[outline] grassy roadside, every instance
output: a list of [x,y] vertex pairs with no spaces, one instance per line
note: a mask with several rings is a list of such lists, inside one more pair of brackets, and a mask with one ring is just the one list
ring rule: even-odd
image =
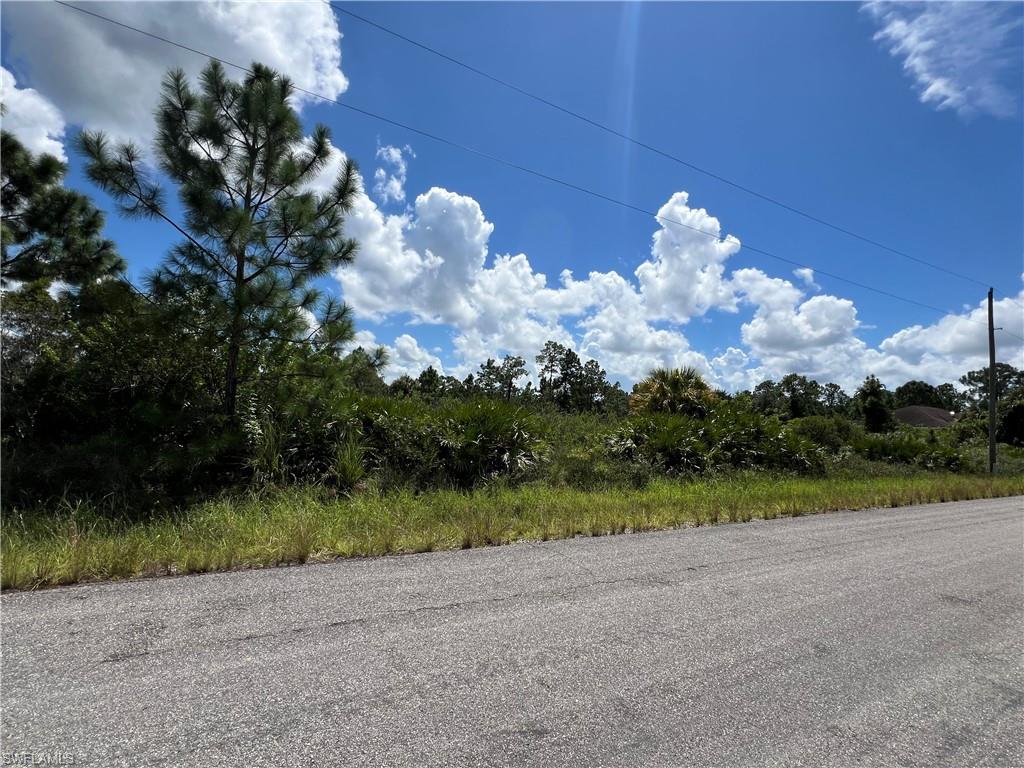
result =
[[347,557],[496,545],[522,539],[537,540],[649,530],[801,515],[831,510],[904,505],[1024,494],[1024,477],[989,477],[932,474],[900,478],[837,479],[773,478],[758,475],[680,483],[661,479],[640,490],[617,489],[589,491],[539,486],[459,492],[358,494],[352,498],[333,498],[316,488],[266,491],[205,502],[179,512],[144,521],[116,519],[83,505],[32,514],[13,512],[4,515],[2,530],[2,587],[24,589],[96,580],[212,571]]

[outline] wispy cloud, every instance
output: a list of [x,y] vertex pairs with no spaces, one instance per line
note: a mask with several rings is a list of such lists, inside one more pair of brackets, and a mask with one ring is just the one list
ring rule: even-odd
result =
[[814,270],[809,268],[799,268],[793,271],[793,274],[801,280],[805,285],[807,287],[814,290],[820,290],[820,286],[815,280]]
[[871,1],[862,6],[880,25],[874,39],[886,45],[893,56],[902,58],[905,71],[915,80],[921,101],[938,109],[953,109],[965,117],[982,112],[1004,118],[1014,115],[1018,107],[1018,93],[1020,88],[1021,28],[1024,21],[1024,6],[1017,3],[985,2],[950,2],[914,3]]
[[374,176],[374,191],[384,205],[390,202],[405,203],[405,188],[408,166],[408,158],[414,158],[415,154],[410,146],[406,145],[401,148],[390,145],[381,146],[378,142],[376,158],[382,161],[385,166],[391,166],[390,172],[384,167],[377,167]]

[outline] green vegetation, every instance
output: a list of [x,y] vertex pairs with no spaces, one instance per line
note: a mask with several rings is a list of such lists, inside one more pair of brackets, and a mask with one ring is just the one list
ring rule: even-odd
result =
[[[1004,363],[998,367],[1000,478],[984,479],[987,389],[984,371],[970,371],[955,385],[911,381],[891,392],[873,375],[853,394],[794,373],[735,394],[713,389],[695,369],[655,369],[626,393],[600,365],[562,344],[548,340],[531,361],[519,356],[489,358],[463,379],[428,369],[384,382],[384,350],[350,349],[353,325],[345,305],[321,295],[317,281],[358,256],[357,244],[344,236],[344,221],[360,182],[354,163],[345,162],[327,193],[310,192],[310,181],[327,165],[331,145],[325,128],[305,137],[289,100],[289,81],[259,65],[240,83],[211,63],[195,91],[179,71],[165,78],[154,151],[163,175],[152,179],[138,149],[89,132],[78,137],[88,176],[117,202],[123,214],[161,220],[181,238],[141,291],[128,282],[113,244],[101,237],[103,217],[84,196],[62,189],[64,166],[52,158],[34,156],[3,133],[2,394],[3,585],[22,587],[137,574],[185,572],[355,554],[371,554],[739,520],[849,507],[1020,493],[1024,460],[1024,373]],[[931,430],[896,426],[895,406],[936,404],[961,413],[953,427]],[[180,205],[167,206],[161,179],[175,186]]]
[[111,517],[109,511],[84,504],[64,503],[44,514],[16,515],[7,520],[3,542],[2,587],[29,588],[98,579],[192,573],[241,567],[299,563],[341,557],[485,546],[518,541],[600,535],[791,516],[825,511],[1024,494],[1024,477],[987,478],[932,474],[898,478],[820,479],[776,478],[754,475],[686,483],[658,480],[641,489],[610,489],[592,491],[536,485],[468,491],[363,493],[350,498],[333,496],[321,487],[258,492],[206,501],[185,511],[139,521]]
[[102,238],[104,218],[86,196],[63,187],[61,183],[68,167],[56,158],[48,155],[34,156],[11,134],[4,131],[0,137],[0,154],[3,164],[3,181],[0,197],[2,252],[0,263],[3,286],[19,282],[59,280],[77,284],[118,274],[125,266],[111,241]]
[[[173,224],[184,239],[150,278],[154,296],[181,314],[178,320],[222,350],[224,358],[223,411],[228,420],[236,419],[239,389],[286,344],[309,342],[321,350],[336,350],[353,337],[352,324],[343,304],[315,288],[315,280],[352,261],[357,244],[343,236],[344,218],[359,190],[356,166],[348,159],[329,192],[317,195],[308,188],[328,163],[331,149],[329,129],[319,124],[307,141],[298,116],[288,100],[296,95],[291,81],[258,63],[241,84],[228,79],[220,63],[212,60],[201,76],[201,91],[193,91],[182,70],[172,70],[165,78],[157,114],[156,155],[165,176],[177,186],[185,224]],[[147,173],[140,149],[129,143],[111,148],[104,134],[84,131],[78,138],[89,178],[117,201],[124,215],[171,221],[162,186]]]

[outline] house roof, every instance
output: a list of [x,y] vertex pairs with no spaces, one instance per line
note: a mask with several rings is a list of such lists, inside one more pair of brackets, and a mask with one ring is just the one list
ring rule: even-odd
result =
[[947,427],[955,421],[956,414],[945,409],[925,406],[908,406],[894,410],[894,415],[899,422],[907,425],[921,427]]

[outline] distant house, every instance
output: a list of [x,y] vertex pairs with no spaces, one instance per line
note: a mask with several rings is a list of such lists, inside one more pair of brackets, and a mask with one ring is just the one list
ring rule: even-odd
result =
[[903,424],[911,426],[936,428],[949,426],[956,420],[956,413],[941,408],[924,406],[908,406],[894,410],[894,415],[897,421]]

